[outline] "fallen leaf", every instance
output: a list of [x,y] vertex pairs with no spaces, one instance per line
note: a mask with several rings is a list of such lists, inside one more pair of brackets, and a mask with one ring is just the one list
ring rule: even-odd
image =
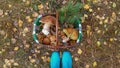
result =
[[26,0],[21,0],[24,2],[26,2]]
[[26,43],[25,48],[29,48],[30,46],[31,45],[27,44]]
[[14,49],[14,51],[17,51],[19,48],[17,45]]
[[86,68],[90,68],[90,65],[86,64],[85,67]]
[[97,46],[100,46],[101,45],[100,41],[97,41]]
[[74,60],[77,61],[79,60],[78,57],[74,57]]
[[4,52],[7,50],[3,49],[0,51]]
[[14,63],[14,59],[10,59],[10,63]]
[[8,4],[8,7],[11,8],[13,6],[10,4]]
[[98,7],[97,10],[100,10],[100,7]]
[[91,35],[90,34],[91,26],[87,25],[86,30],[87,28],[87,36]]
[[30,59],[31,64],[32,63],[36,62],[36,60],[34,59]]
[[35,11],[32,15],[32,17],[37,17],[38,15],[37,11],[36,13]]
[[17,40],[14,38],[12,38],[11,41],[12,44],[15,44]]
[[104,41],[104,45],[107,45],[107,43],[108,42]]
[[84,17],[87,18],[89,16],[86,14],[84,14]]
[[6,64],[5,65],[4,63],[3,68],[8,68]]
[[114,12],[112,12],[112,16],[115,20],[116,17],[116,13]]
[[30,17],[31,16],[26,16],[26,19],[29,19]]
[[29,32],[28,31],[28,28],[26,26],[23,31],[25,33]]
[[101,30],[98,30],[97,33],[100,34],[101,32]]
[[89,9],[89,12],[93,12],[93,9]]
[[32,22],[32,18],[30,18],[27,20],[29,24],[30,23]]
[[116,7],[116,3],[113,3],[112,6],[114,9]]
[[84,7],[84,9],[88,10],[90,7],[88,4],[85,4]]
[[19,19],[19,21],[18,22],[20,28],[23,24],[23,21]]
[[2,51],[0,51],[0,54],[2,54]]
[[80,49],[78,49],[78,54],[81,55],[82,54],[82,50]]
[[108,16],[104,21],[104,23],[108,23],[108,18],[109,20]]
[[101,25],[104,23],[101,21],[98,23]]
[[13,28],[13,31],[16,32],[18,30],[15,28]]
[[15,62],[13,65],[15,66],[19,66],[19,64]]
[[113,38],[110,38],[111,43],[113,40]]
[[27,0],[26,3],[26,5],[29,5],[30,3],[31,2]]
[[0,15],[3,15],[3,10],[0,9]]
[[5,35],[5,31],[4,30],[0,30],[0,34],[3,35]]
[[49,58],[48,56],[47,61],[50,62],[50,57]]
[[38,4],[38,8],[39,10],[43,8],[43,5],[41,3],[39,6]]
[[96,67],[97,66],[97,62],[95,60],[93,63],[93,67]]
[[8,59],[6,59],[4,60],[5,64],[6,64],[10,62]]

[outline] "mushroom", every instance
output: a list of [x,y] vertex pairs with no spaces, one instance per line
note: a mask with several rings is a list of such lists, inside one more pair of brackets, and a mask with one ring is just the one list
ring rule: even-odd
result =
[[49,15],[49,16],[42,17],[40,21],[42,23],[44,23],[43,29],[42,30],[43,34],[48,35],[50,32],[50,28],[53,24],[54,26],[56,22],[56,18],[52,16]]
[[46,38],[43,39],[43,44],[49,45],[50,43],[50,39],[46,37]]
[[48,39],[49,38],[50,39],[50,43],[51,45],[55,45],[56,41],[56,37],[53,35],[49,35]]
[[78,31],[76,29],[72,28],[66,28],[62,30],[64,31],[63,32],[68,36],[64,38],[63,41],[64,42],[66,42],[70,40],[70,39],[73,40],[77,40],[78,36]]

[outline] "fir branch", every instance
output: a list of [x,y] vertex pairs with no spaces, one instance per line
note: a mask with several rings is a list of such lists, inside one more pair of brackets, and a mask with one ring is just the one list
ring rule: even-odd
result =
[[79,15],[80,16],[81,16],[80,13],[80,9],[82,8],[82,4],[78,2],[74,4],[71,0],[69,0],[68,3],[59,10],[59,20],[61,24],[66,23],[70,24],[68,23],[73,24],[74,24],[77,19],[80,19]]

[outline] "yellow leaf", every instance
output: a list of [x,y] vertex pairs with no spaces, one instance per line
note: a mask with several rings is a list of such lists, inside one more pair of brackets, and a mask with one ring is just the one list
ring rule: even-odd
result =
[[10,59],[10,62],[13,63],[14,63],[14,59]]
[[13,6],[10,4],[8,4],[8,7],[11,8]]
[[93,12],[93,9],[89,9],[89,12]]
[[35,11],[32,15],[32,17],[37,17],[39,14],[36,12]]
[[19,21],[18,22],[20,28],[23,24],[23,21],[19,19]]
[[78,57],[75,57],[74,60],[77,61],[79,60]]
[[111,43],[113,40],[113,38],[110,38]]
[[13,65],[15,66],[19,66],[19,64],[15,62]]
[[112,17],[115,18],[116,18],[116,13],[114,12],[112,12]]
[[3,15],[3,10],[0,9],[0,15]]
[[100,46],[101,45],[100,41],[97,41],[97,46]]
[[88,15],[86,14],[84,14],[84,17],[88,17]]
[[104,23],[108,23],[108,18],[109,20],[108,16],[104,21]]
[[86,10],[90,8],[91,7],[87,4],[85,4],[84,6],[84,10],[85,8]]
[[97,10],[100,10],[100,7],[98,7]]
[[13,31],[16,32],[18,30],[15,28],[13,28]]
[[87,25],[87,36],[91,35],[90,34],[91,26]]
[[96,67],[97,66],[97,62],[95,60],[93,63],[93,67]]
[[23,31],[25,32],[23,33],[25,33],[29,31],[27,27],[25,27]]
[[26,16],[26,19],[29,19],[30,17],[31,16]]
[[6,59],[4,60],[6,64],[10,62],[8,59]]
[[43,7],[43,5],[41,3],[39,6],[38,4],[38,9],[42,9]]
[[104,23],[101,21],[98,23],[101,25]]
[[0,51],[0,54],[2,54],[2,51]]
[[85,68],[89,68],[91,66],[87,64],[85,67]]
[[101,30],[98,30],[97,33],[100,34],[101,32]]
[[3,49],[0,51],[4,52],[7,50]]
[[47,61],[50,62],[50,57],[49,58],[48,56]]
[[31,45],[27,44],[26,43],[25,48],[29,48],[30,46]]
[[116,7],[116,3],[113,3],[112,7],[115,8]]
[[89,25],[87,25],[87,30],[91,30],[91,26]]
[[82,50],[80,49],[78,49],[78,53],[79,55],[82,54]]
[[20,48],[18,46],[14,48],[14,51],[16,51]]
[[30,1],[26,1],[26,5],[29,5],[30,3]]
[[30,24],[32,21],[32,19],[30,18],[27,20]]
[[34,59],[30,59],[31,64],[32,63],[36,62],[36,60]]

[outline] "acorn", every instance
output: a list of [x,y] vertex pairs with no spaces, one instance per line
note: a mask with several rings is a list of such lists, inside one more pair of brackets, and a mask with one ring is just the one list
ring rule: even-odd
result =
[[43,39],[43,44],[49,45],[50,43],[50,39],[46,37],[46,38]]

